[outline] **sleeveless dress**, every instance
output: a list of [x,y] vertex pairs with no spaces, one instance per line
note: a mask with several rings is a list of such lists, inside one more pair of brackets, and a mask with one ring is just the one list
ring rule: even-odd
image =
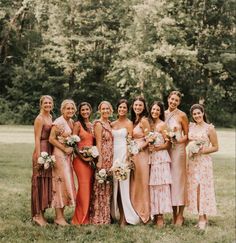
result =
[[[50,167],[46,170],[42,168],[41,167],[38,171],[37,164],[37,157],[35,149],[34,151],[32,161],[33,172],[32,177],[31,199],[31,209],[32,217],[50,207],[52,199],[52,171]],[[48,140],[49,138],[50,133],[51,129],[51,125],[43,125],[41,134],[40,143],[40,152],[46,152],[50,155],[51,155],[52,147]]]
[[[213,172],[212,157],[208,154],[204,154],[195,156],[188,158],[187,174],[188,176],[187,185],[187,190],[188,200],[187,205],[190,212],[194,214],[205,215],[203,214],[210,215],[216,215],[217,212],[216,207],[215,194],[214,189]],[[189,128],[189,140],[197,140],[203,142],[203,147],[210,147],[210,142],[208,134],[208,129],[214,126],[210,124],[206,124],[203,128],[199,128],[195,123],[190,123]],[[198,185],[199,187],[199,211],[197,205],[197,197]]]
[[[53,182],[53,192],[52,207],[55,208],[62,208],[66,206],[74,206],[75,204],[76,192],[73,175],[73,170],[72,166],[71,155],[67,155],[61,150],[55,146],[53,151],[53,155],[55,155],[56,161],[56,163],[52,170]],[[72,132],[66,120],[61,116],[54,121],[53,124],[54,125],[60,128],[64,133],[71,134]],[[64,142],[59,139],[57,140],[62,143]]]
[[[151,214],[152,216],[155,215],[167,213],[171,213],[172,211],[171,195],[170,190],[170,185],[172,182],[171,176],[170,167],[171,160],[167,150],[162,150],[158,151],[150,152],[149,158],[149,162],[151,166],[150,171],[150,179],[149,183],[150,187]],[[165,143],[165,141],[161,133],[155,131],[157,137],[156,141],[156,145],[161,145]],[[157,131],[158,126],[157,124],[156,129]]]
[[[145,151],[140,151],[138,154],[133,156],[133,157],[135,168],[131,176],[131,201],[134,209],[144,223],[148,222],[148,221],[150,217],[150,206],[149,183],[149,157],[147,149],[143,150]],[[143,132],[142,128],[140,127],[140,123],[139,123],[134,127],[133,132],[133,138],[137,143],[140,148],[145,142],[145,135]]]
[[[90,201],[92,186],[92,181],[94,172],[91,166],[86,162],[82,160],[77,156],[76,156],[73,161],[73,167],[77,177],[78,181],[78,187],[76,199],[76,206],[74,214],[72,220],[72,224],[88,224],[89,222],[89,215]],[[85,130],[79,121],[78,122],[80,129],[78,136],[79,136],[81,140],[78,144],[78,147],[80,150],[84,148],[82,147],[89,146],[93,146],[93,135],[89,132]]]
[[[130,200],[130,174],[129,174],[127,179],[123,181],[120,181],[114,178],[113,179],[113,191],[112,210],[112,214],[113,218],[119,220],[120,216],[117,200],[118,192],[118,188],[119,188],[124,215],[127,223],[132,224],[136,224],[140,221],[139,217],[134,210]],[[117,161],[125,163],[126,162],[127,150],[127,145],[126,141],[127,133],[127,129],[125,128],[120,128],[122,129],[112,130],[112,132],[114,140],[114,147],[113,164]]]
[[[171,160],[171,171],[172,181],[171,188],[172,206],[182,206],[186,204],[186,154],[185,145],[186,144],[182,143],[180,144],[176,144],[169,149],[169,152]],[[174,129],[174,126],[177,130],[176,134],[177,140],[182,137],[182,127],[178,120],[178,115],[180,111],[177,109],[169,113],[165,112],[165,117],[166,117],[165,121],[167,125],[170,129]]]
[[[111,205],[112,189],[112,182],[107,183],[99,184],[97,180],[95,179],[94,181],[92,193],[91,207],[90,218],[90,222],[93,224],[110,224],[111,220],[110,209]],[[107,169],[105,170],[109,171],[112,165],[113,153],[113,140],[111,128],[110,123],[109,125],[102,122],[98,120],[97,119],[94,123],[94,127],[99,122],[102,126],[102,142],[101,146],[102,160],[102,164],[101,169]]]

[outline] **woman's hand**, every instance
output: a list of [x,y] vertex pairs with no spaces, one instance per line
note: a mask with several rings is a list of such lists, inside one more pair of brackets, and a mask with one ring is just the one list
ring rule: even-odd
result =
[[97,163],[96,166],[98,169],[101,169],[102,165],[102,159],[100,155]]
[[155,148],[153,144],[149,144],[148,147],[150,152],[152,152],[156,149]]
[[65,152],[68,156],[69,155],[73,152],[73,148],[71,147],[65,147],[64,150],[64,154]]

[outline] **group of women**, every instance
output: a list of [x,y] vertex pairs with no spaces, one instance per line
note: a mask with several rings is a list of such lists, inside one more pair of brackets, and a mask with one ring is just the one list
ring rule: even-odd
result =
[[[193,120],[190,124],[185,113],[178,109],[182,94],[178,91],[172,91],[168,98],[168,108],[165,112],[163,103],[159,101],[154,101],[148,110],[144,97],[139,96],[134,99],[131,106],[130,120],[128,116],[129,106],[126,99],[121,99],[117,105],[117,120],[110,122],[110,118],[113,112],[112,105],[107,101],[102,101],[98,107],[99,118],[91,123],[90,118],[92,111],[91,105],[83,101],[77,108],[73,100],[68,99],[63,101],[61,105],[61,116],[53,121],[50,113],[53,108],[53,98],[47,95],[40,97],[40,112],[34,121],[35,141],[35,150],[33,156],[32,196],[32,217],[34,222],[41,226],[48,225],[44,215],[45,210],[50,207],[55,208],[55,223],[63,226],[68,225],[64,216],[64,206],[76,206],[70,223],[74,225],[89,224],[109,224],[117,219],[122,227],[126,224],[148,223],[152,219],[159,229],[164,226],[164,214],[173,213],[173,225],[182,226],[184,222],[183,212],[186,205],[190,212],[199,215],[197,227],[205,229],[208,222],[208,215],[216,215],[216,207],[213,178],[212,160],[209,154],[218,150],[217,134],[213,125],[207,123],[205,112],[203,106],[199,104],[194,104],[190,111]],[[72,134],[77,135],[82,139],[78,144],[79,151],[86,146],[96,145],[99,154],[95,169],[93,169],[82,154],[74,155],[73,148],[65,145],[62,139]],[[112,166],[119,162],[126,163],[133,163],[134,169],[129,172],[126,180],[117,180],[114,176],[112,181],[101,183],[94,178],[97,170],[104,169],[108,172]],[[56,157],[56,166],[46,169],[37,166],[37,160],[43,150]],[[186,146],[189,141],[200,141],[201,146],[194,156],[186,156]],[[138,147],[138,153],[131,154],[127,147],[127,138],[132,139]],[[78,182],[77,193],[73,177],[74,171],[77,177]],[[150,140],[150,134],[155,134],[154,142]],[[75,123],[72,119],[77,112],[77,120]]]

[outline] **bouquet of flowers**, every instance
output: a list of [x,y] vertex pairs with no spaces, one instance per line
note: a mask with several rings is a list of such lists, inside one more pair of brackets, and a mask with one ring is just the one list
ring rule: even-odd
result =
[[81,140],[79,136],[75,135],[69,135],[71,136],[66,137],[64,141],[64,142],[67,146],[75,148],[76,147],[78,142],[80,142],[80,140]]
[[128,176],[129,171],[130,173],[130,168],[128,164],[122,163],[118,161],[115,161],[113,166],[111,167],[111,171],[112,171],[115,178],[120,181],[126,180]]
[[150,131],[146,137],[145,138],[148,142],[149,144],[154,145],[156,144],[157,133],[153,132],[155,131]]
[[96,171],[95,177],[96,181],[97,179],[99,184],[103,184],[104,183],[109,184],[110,180],[111,182],[112,176],[104,169],[100,169],[97,173]]
[[38,164],[45,169],[48,169],[50,167],[54,167],[56,160],[54,155],[50,155],[46,152],[41,152],[41,153],[37,161]]
[[84,162],[85,161],[89,163],[91,167],[95,169],[96,167],[95,159],[99,156],[99,154],[98,150],[96,146],[86,146],[82,148],[83,149],[78,152],[85,158]]
[[168,130],[164,130],[165,133],[167,137],[167,140],[171,142],[173,149],[175,145],[175,144],[177,141],[177,131],[178,131],[177,127],[173,127],[175,128],[168,128]]
[[204,142],[203,141],[193,140],[189,142],[187,148],[189,158],[193,158],[195,154],[196,155],[198,153],[203,146]]
[[137,143],[129,137],[127,137],[127,142],[128,152],[132,154],[133,155],[135,155],[139,153],[139,148]]

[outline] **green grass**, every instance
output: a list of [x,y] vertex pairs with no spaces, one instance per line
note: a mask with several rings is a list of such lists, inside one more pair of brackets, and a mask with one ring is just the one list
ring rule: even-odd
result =
[[[185,216],[186,220],[185,225],[181,228],[176,228],[171,225],[171,215],[166,215],[166,227],[161,230],[157,230],[151,223],[147,225],[128,226],[123,229],[119,228],[118,224],[114,224],[105,226],[95,226],[91,225],[78,227],[72,226],[61,228],[52,224],[54,215],[53,209],[47,210],[46,216],[51,224],[45,228],[41,228],[32,224],[30,214],[30,198],[31,176],[31,159],[33,148],[33,132],[32,127],[18,127],[0,126],[0,203],[1,207],[0,214],[0,242],[90,242],[141,242],[176,242],[233,242],[235,239],[235,150],[235,134],[233,130],[219,130],[218,134],[220,142],[220,151],[213,156],[214,162],[214,173],[217,203],[218,215],[210,218],[210,224],[206,232],[202,232],[194,228],[197,217],[188,214],[186,209]],[[73,208],[66,208],[66,219],[70,221],[73,212]]]

